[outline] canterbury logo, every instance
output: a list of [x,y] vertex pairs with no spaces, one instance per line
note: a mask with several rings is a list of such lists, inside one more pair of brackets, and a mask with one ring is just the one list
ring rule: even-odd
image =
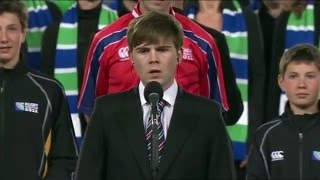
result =
[[123,47],[118,50],[118,54],[121,59],[124,59],[128,60],[129,54],[129,50],[128,46],[124,47]]
[[284,152],[282,151],[273,151],[271,154],[271,159],[272,157],[271,161],[276,161],[285,159],[284,158]]
[[195,60],[193,58],[193,54],[192,49],[188,48],[183,48],[183,55],[182,59],[185,60]]

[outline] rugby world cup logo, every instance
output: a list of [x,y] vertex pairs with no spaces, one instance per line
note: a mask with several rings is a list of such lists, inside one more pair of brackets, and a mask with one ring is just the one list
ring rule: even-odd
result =
[[312,154],[312,160],[319,161],[320,161],[320,151],[313,151]]

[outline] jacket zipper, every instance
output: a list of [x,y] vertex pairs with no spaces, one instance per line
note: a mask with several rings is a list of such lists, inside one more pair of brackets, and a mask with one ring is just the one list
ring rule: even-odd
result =
[[[5,80],[2,80],[2,82],[0,86],[0,164],[1,162],[0,167],[2,168],[6,167],[1,163],[4,163],[4,144],[4,133],[5,127],[4,129],[5,113],[5,101],[4,97],[5,98],[4,94],[5,90]],[[0,174],[4,173],[4,172],[1,168],[0,173]]]
[[299,174],[300,180],[304,179],[303,178],[303,150],[302,146],[303,148],[302,144],[303,138],[303,133],[299,132]]
[[5,89],[5,80],[3,80],[0,88],[0,107],[1,113],[0,122],[1,136],[1,140],[3,139],[4,131],[4,94],[3,96]]

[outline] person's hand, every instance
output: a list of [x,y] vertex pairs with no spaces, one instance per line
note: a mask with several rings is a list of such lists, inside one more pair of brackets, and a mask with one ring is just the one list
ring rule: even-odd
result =
[[248,161],[248,157],[247,154],[244,160],[243,159],[240,165],[238,166],[241,168],[246,168],[247,166]]

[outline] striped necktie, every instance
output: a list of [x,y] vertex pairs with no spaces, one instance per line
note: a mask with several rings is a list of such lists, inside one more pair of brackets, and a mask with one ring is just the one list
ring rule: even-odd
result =
[[[161,121],[161,114],[164,108],[167,103],[166,101],[162,99],[159,103],[157,107],[157,114],[159,122],[158,125],[157,129],[158,133],[158,144],[159,162],[160,162],[161,157],[161,153],[165,143],[164,130]],[[151,113],[150,115],[147,122],[146,139],[148,155],[148,159],[151,160],[152,152],[152,131],[152,122]]]

